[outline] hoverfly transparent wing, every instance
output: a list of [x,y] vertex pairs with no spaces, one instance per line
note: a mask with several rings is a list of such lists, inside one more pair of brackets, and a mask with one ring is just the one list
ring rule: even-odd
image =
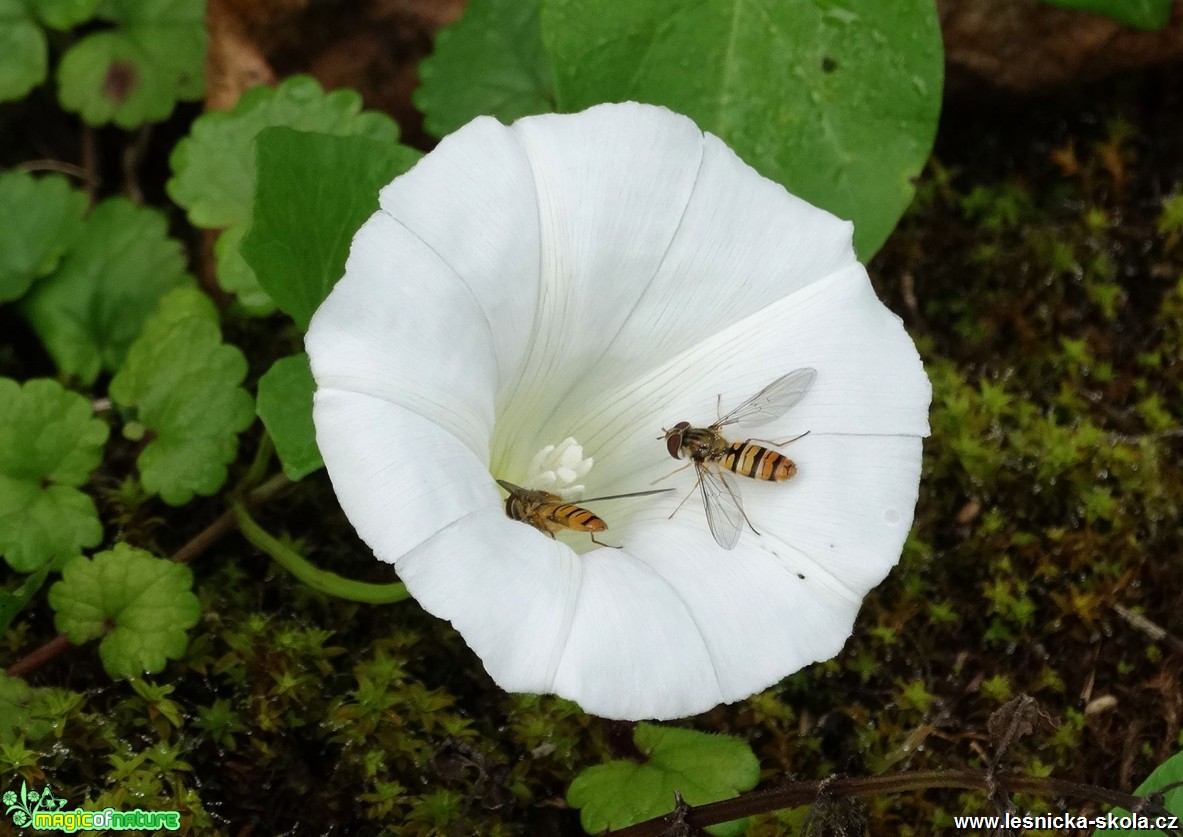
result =
[[716,542],[726,550],[733,549],[737,543],[745,518],[739,501],[739,488],[729,473],[714,465],[700,463],[698,467],[699,483],[709,528]]
[[812,368],[801,368],[792,371],[777,379],[750,398],[736,407],[724,416],[713,426],[718,428],[725,425],[756,426],[770,422],[782,416],[792,407],[802,400],[816,379],[816,370]]

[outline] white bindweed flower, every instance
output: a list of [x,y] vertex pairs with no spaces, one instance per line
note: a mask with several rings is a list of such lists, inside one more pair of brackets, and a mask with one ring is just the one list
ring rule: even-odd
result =
[[[317,313],[306,338],[315,378],[317,439],[337,495],[361,537],[399,576],[426,611],[451,621],[506,690],[558,694],[610,719],[674,718],[746,697],[806,665],[836,655],[848,636],[863,597],[898,560],[916,502],[931,386],[901,322],[878,301],[851,247],[851,226],[758,175],[715,137],[665,108],[617,103],[575,114],[528,117],[507,128],[489,117],[472,121],[380,193],[380,210],[357,232],[344,275]],[[705,426],[780,376],[806,366],[818,372],[803,401],[767,426],[725,434],[779,440],[810,432],[787,449],[800,472],[783,484],[739,479],[746,514],[761,534],[744,529],[734,550],[724,550],[712,539],[698,495],[669,517],[695,483],[692,467],[663,482],[677,492],[591,505],[620,549],[594,547],[587,534],[561,533],[557,540],[507,517],[495,478],[575,499],[644,490],[678,466],[658,436],[679,420]]]

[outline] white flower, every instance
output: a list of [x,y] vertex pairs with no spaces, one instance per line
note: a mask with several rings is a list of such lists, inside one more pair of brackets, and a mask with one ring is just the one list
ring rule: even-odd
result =
[[[452,622],[503,689],[561,695],[604,717],[665,719],[693,714],[749,695],[842,648],[864,596],[897,562],[916,503],[931,387],[901,322],[878,301],[851,247],[851,225],[792,196],[745,165],[720,140],[666,109],[629,103],[600,106],[579,114],[527,117],[508,127],[483,117],[465,126],[381,192],[380,209],[356,234],[345,274],[317,313],[306,338],[317,386],[315,417],[318,442],[340,502],[362,538],[399,576],[426,611]],[[668,517],[695,483],[691,468],[664,482],[678,492],[593,505],[621,549],[595,548],[586,534],[562,533],[557,540],[506,516],[495,478],[554,491],[579,482],[588,497],[643,490],[678,466],[658,436],[679,420],[704,426],[784,373],[813,366],[818,377],[803,401],[755,434],[773,440],[810,432],[787,450],[800,471],[784,484],[740,479],[746,513],[761,534],[744,530],[735,549],[724,550],[712,539],[697,495]]]

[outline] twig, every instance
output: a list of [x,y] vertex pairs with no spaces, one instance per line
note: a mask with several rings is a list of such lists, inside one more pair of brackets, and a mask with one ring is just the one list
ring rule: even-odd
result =
[[14,166],[15,170],[26,172],[50,171],[65,174],[76,178],[95,188],[99,185],[97,177],[94,173],[80,166],[67,162],[51,159],[39,159],[25,162]]
[[[776,787],[750,792],[735,798],[692,808],[686,817],[687,822],[699,828],[786,808],[798,807],[813,803],[822,791],[833,798],[855,798],[933,789],[990,790],[995,789],[1010,793],[1029,793],[1043,796],[1081,799],[1150,814],[1169,813],[1157,806],[1147,804],[1146,798],[1064,780],[1023,775],[989,774],[986,770],[917,771],[868,777],[833,777],[823,780],[789,782]],[[615,837],[659,837],[665,825],[662,818],[657,818],[608,833]]]
[[1176,652],[1183,653],[1183,641],[1143,615],[1132,611],[1118,603],[1113,603],[1113,608],[1126,622],[1136,629],[1141,631],[1154,642],[1162,641],[1171,646]]

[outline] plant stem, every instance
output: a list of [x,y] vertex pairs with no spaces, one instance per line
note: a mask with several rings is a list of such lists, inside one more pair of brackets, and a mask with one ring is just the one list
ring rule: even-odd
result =
[[281,542],[261,527],[249,514],[242,504],[237,502],[231,505],[240,531],[248,541],[306,584],[323,593],[347,600],[372,604],[382,604],[395,603],[407,599],[409,595],[403,583],[377,584],[347,579],[313,565],[295,551]]
[[[1049,778],[965,769],[961,770],[907,772],[868,777],[834,777],[824,780],[788,782],[779,786],[751,792],[732,799],[690,808],[685,813],[686,821],[693,827],[700,828],[775,810],[813,804],[819,797],[854,798],[932,789],[982,790],[992,794],[996,791],[1082,799],[1146,813],[1168,813],[1148,804],[1145,798],[1090,785]],[[668,832],[669,824],[665,816],[609,832],[614,837],[660,837]]]

